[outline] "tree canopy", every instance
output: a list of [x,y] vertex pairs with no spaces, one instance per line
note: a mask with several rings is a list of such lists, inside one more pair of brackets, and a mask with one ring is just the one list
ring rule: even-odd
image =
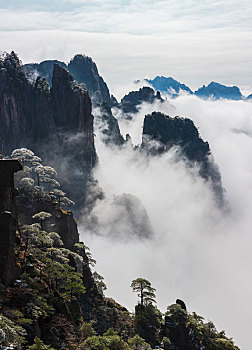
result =
[[138,278],[134,280],[133,280],[131,284],[131,286],[133,290],[133,292],[137,292],[139,293],[138,295],[140,299],[140,303],[142,306],[145,305],[152,303],[156,303],[155,298],[156,298],[155,291],[156,289],[152,287],[151,288],[151,283],[147,280],[143,278]]

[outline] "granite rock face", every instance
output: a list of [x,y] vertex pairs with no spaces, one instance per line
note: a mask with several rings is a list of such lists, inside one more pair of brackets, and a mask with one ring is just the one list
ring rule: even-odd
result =
[[106,102],[110,106],[112,104],[108,87],[101,76],[99,75],[98,70],[96,65],[90,57],[80,54],[76,54],[70,61],[68,65],[68,69],[78,83],[84,83],[86,88],[90,93],[95,102],[99,103]]
[[122,111],[123,113],[128,114],[134,114],[138,112],[140,104],[144,102],[151,103],[155,103],[153,102],[158,101],[162,102],[163,100],[161,97],[160,92],[155,93],[155,92],[152,88],[148,87],[144,87],[142,88],[141,88],[137,91],[132,91],[128,94],[123,97],[119,105],[118,106]]
[[37,78],[37,77],[41,77],[45,78],[48,82],[51,87],[53,73],[54,65],[55,64],[62,67],[67,68],[67,66],[64,62],[56,60],[45,60],[47,61],[43,61],[40,63],[36,63],[26,64],[24,65],[25,69],[25,72],[30,79],[33,80]]
[[142,144],[144,148],[148,143],[146,136],[150,137],[152,139],[160,142],[160,147],[158,147],[156,151],[160,153],[176,145],[180,146],[183,150],[183,154],[190,160],[199,162],[204,160],[210,153],[209,143],[205,142],[199,137],[199,133],[192,120],[186,118],[182,118],[178,117],[172,118],[162,113],[158,112],[154,112],[145,117],[143,131],[143,140]]
[[[20,225],[24,224],[29,225],[37,221],[32,217],[36,213],[44,211],[52,215],[43,221],[43,230],[50,232],[52,231],[58,233],[64,245],[64,248],[79,255],[83,258],[83,262],[77,261],[69,255],[70,264],[75,270],[81,274],[86,291],[85,293],[80,295],[74,304],[63,306],[68,308],[67,314],[74,316],[83,317],[83,320],[88,321],[95,320],[95,329],[99,334],[103,334],[111,325],[118,331],[127,327],[125,325],[124,312],[128,310],[111,299],[105,298],[99,289],[98,289],[91,270],[89,257],[87,253],[87,249],[80,240],[77,224],[71,211],[65,211],[60,208],[58,204],[45,198],[38,201],[30,198],[20,196],[18,200],[18,210]],[[42,328],[41,331],[47,331],[47,328]],[[76,244],[79,244],[77,249]],[[48,335],[45,333],[45,337]]]
[[124,145],[125,141],[122,135],[121,135],[117,119],[113,116],[111,109],[106,103],[104,103],[100,105],[96,105],[96,106],[93,112],[95,116],[94,121],[95,119],[95,128],[97,131],[102,133],[102,138],[105,144],[110,144],[119,146]]
[[8,286],[15,281],[19,274],[19,270],[16,263],[15,250],[17,241],[18,219],[16,197],[18,193],[14,186],[14,173],[22,170],[23,166],[18,160],[0,160],[0,277],[1,283]]
[[[160,112],[154,112],[145,117],[143,131],[142,145],[141,147],[152,155],[163,153],[175,146],[179,147],[181,151],[180,157],[184,157],[189,164],[196,164],[199,168],[199,175],[207,181],[210,181],[219,203],[223,204],[223,190],[220,173],[218,167],[210,157],[211,153],[208,142],[203,141],[199,134],[199,133],[192,120],[178,117],[172,118]],[[149,140],[156,141],[154,145]]]
[[22,66],[15,53],[13,52],[0,61],[0,116],[1,120],[0,141],[0,152],[4,154],[10,154],[14,148],[23,146],[24,144],[29,145],[35,143],[38,138],[42,139],[46,136],[48,139],[55,131],[55,125],[50,114],[50,96],[48,86],[45,81],[37,79],[34,85],[30,84],[23,72]]
[[[1,120],[0,141],[0,152],[4,154],[10,154],[13,149],[23,147],[30,148],[47,162],[55,166],[59,173],[61,182],[65,189],[77,204],[84,204],[85,198],[86,184],[90,176],[91,171],[97,160],[94,143],[92,107],[90,96],[85,88],[76,83],[70,73],[64,68],[56,64],[54,66],[51,89],[45,79],[38,77],[35,82],[30,82],[24,73],[24,69],[16,54],[12,52],[0,60],[0,116]],[[79,187],[78,191],[74,191],[72,186],[73,182]]]
[[[52,86],[52,92],[55,92],[55,86],[60,86],[61,81],[56,78],[54,72],[54,64],[58,64],[56,66],[65,68],[72,76],[74,80],[80,84],[80,88],[88,90],[93,105],[96,109],[94,114],[96,119],[96,124],[100,129],[102,126],[102,132],[107,138],[103,138],[105,142],[111,143],[116,145],[120,145],[124,143],[122,136],[121,136],[117,120],[113,117],[110,107],[118,105],[118,103],[114,96],[111,96],[108,88],[102,77],[100,76],[96,65],[90,57],[81,54],[77,54],[70,60],[69,64],[55,60],[42,61],[41,63],[25,64],[26,74],[30,79],[34,79],[34,77],[39,76],[48,80],[50,86]],[[65,104],[62,108],[63,114],[66,114]],[[71,84],[77,86],[72,79]],[[67,79],[66,74],[65,77]]]
[[52,85],[53,72],[53,68],[55,63],[59,66],[66,68],[72,75],[75,80],[80,84],[84,84],[84,86],[89,92],[92,98],[93,102],[97,103],[101,103],[106,102],[110,106],[112,106],[114,100],[110,96],[109,90],[106,84],[101,76],[100,76],[96,65],[91,58],[85,55],[77,54],[70,60],[69,64],[60,61],[54,60],[47,60],[40,63],[30,63],[25,65],[26,71],[27,76],[34,79],[34,77],[39,76],[44,78],[48,81],[50,86]]

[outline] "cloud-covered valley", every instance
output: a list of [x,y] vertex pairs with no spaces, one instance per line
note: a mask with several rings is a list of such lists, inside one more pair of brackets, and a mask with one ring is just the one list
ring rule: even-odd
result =
[[[124,220],[117,222],[118,237],[101,234],[111,222],[101,220],[100,235],[89,234],[84,226],[82,239],[89,245],[94,256],[97,260],[97,269],[104,277],[108,287],[107,294],[132,310],[136,302],[136,297],[129,288],[132,279],[140,276],[149,279],[157,290],[158,307],[164,312],[167,305],[180,298],[185,301],[190,311],[195,311],[213,321],[219,329],[227,329],[227,335],[232,336],[242,349],[250,349],[250,318],[252,282],[250,278],[252,236],[250,231],[252,202],[252,167],[251,163],[252,149],[252,104],[244,101],[205,101],[193,96],[185,95],[162,105],[163,112],[191,118],[199,129],[201,137],[209,142],[213,156],[221,171],[223,185],[226,190],[226,199],[229,204],[229,210],[224,211],[217,209],[210,186],[197,175],[198,168],[188,168],[182,160],[177,162],[174,156],[176,150],[172,149],[161,156],[148,159],[127,144],[122,150],[105,146],[97,135],[96,142],[100,163],[96,170],[96,176],[106,196],[106,200],[98,203],[95,209],[97,216],[113,218],[113,197],[131,193],[140,200],[148,214],[153,232],[152,239],[139,239],[131,236],[128,240],[122,239],[127,233]],[[143,104],[138,114],[130,121],[119,121],[123,135],[130,132],[134,144],[140,144],[143,120],[146,114],[161,107],[156,105]],[[171,104],[177,109],[171,111]]]

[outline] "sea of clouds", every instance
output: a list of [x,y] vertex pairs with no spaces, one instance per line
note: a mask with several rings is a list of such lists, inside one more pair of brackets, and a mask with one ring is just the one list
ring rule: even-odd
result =
[[[203,139],[209,143],[215,161],[219,166],[229,210],[221,210],[217,208],[211,188],[204,180],[197,175],[198,168],[189,168],[182,160],[178,162],[174,156],[176,150],[172,149],[161,157],[148,158],[128,144],[122,149],[105,145],[99,136],[96,137],[96,147],[99,158],[99,165],[95,171],[95,175],[105,194],[105,201],[98,201],[94,209],[100,224],[98,235],[82,227],[82,238],[91,249],[93,255],[97,262],[96,270],[103,275],[108,288],[106,295],[112,297],[132,311],[137,301],[137,296],[130,288],[131,281],[139,276],[149,280],[156,289],[158,307],[164,312],[167,306],[179,298],[184,300],[190,312],[194,311],[215,323],[219,330],[224,329],[242,349],[250,349],[252,280],[251,273],[252,219],[251,215],[252,201],[252,103],[243,101],[212,100],[203,100],[194,96],[182,95],[176,99],[151,105],[144,103],[131,121],[122,119],[120,113],[114,109],[114,114],[118,119],[122,134],[130,133],[134,145],[140,144],[144,116],[154,110],[158,110],[173,116],[177,115],[190,118],[194,121]],[[124,212],[115,213],[115,206],[111,205],[114,197],[123,194],[132,194],[140,200],[149,217],[153,232],[152,238],[148,239],[139,238],[128,234],[127,220],[123,219]],[[113,226],[113,234],[107,229],[115,218],[117,224]],[[121,214],[122,220],[117,219]]]

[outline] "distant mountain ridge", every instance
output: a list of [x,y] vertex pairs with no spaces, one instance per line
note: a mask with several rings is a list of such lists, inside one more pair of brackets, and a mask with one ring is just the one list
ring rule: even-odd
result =
[[199,90],[195,91],[195,95],[196,95],[203,98],[209,98],[218,99],[223,98],[233,100],[241,100],[244,98],[241,93],[239,88],[236,86],[227,86],[220,84],[216,82],[212,82],[207,86],[203,85],[203,87],[198,89]]
[[192,90],[187,86],[186,85],[179,82],[171,77],[157,76],[152,80],[147,79],[143,79],[155,88],[154,89],[159,91],[168,93],[169,94],[173,97],[174,97],[178,96],[181,90],[188,92],[189,94],[193,94]]
[[189,94],[194,94],[199,97],[205,99],[210,98],[216,100],[220,99],[239,100],[248,100],[252,98],[252,94],[247,97],[243,96],[238,86],[229,86],[218,83],[213,81],[206,86],[205,84],[197,90],[193,91],[186,85],[178,81],[171,77],[157,76],[153,79],[144,79],[147,83],[151,85],[155,90],[161,92],[166,93],[172,97],[172,98],[176,98],[182,91]]

